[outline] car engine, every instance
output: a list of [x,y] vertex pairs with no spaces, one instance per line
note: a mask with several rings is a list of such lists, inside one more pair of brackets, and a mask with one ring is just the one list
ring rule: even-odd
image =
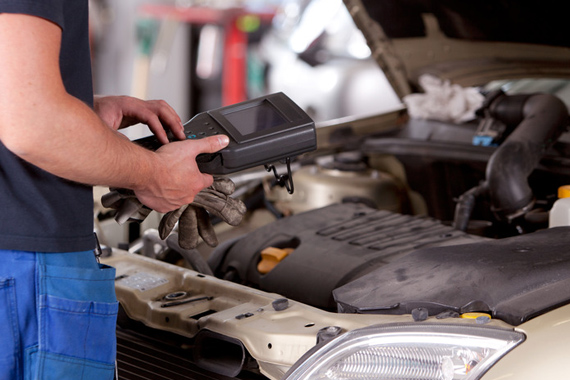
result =
[[[252,213],[270,213],[269,221],[243,232],[239,227],[224,238],[223,244],[208,252],[188,251],[158,239],[152,230],[146,231],[137,255],[126,255],[114,251],[104,260],[118,269],[117,291],[123,310],[118,332],[122,351],[151,350],[147,361],[182,360],[174,352],[193,357],[183,368],[231,377],[282,376],[278,360],[251,353],[243,338],[259,335],[259,325],[243,328],[238,337],[231,334],[236,324],[293,312],[303,316],[303,348],[315,344],[310,337],[334,328],[350,330],[356,315],[364,317],[411,315],[422,309],[427,316],[455,316],[470,312],[487,313],[495,319],[515,326],[570,300],[564,291],[568,276],[563,273],[570,262],[567,227],[548,228],[548,212],[555,200],[556,187],[569,181],[565,153],[568,144],[562,139],[569,118],[566,108],[556,97],[540,94],[517,96],[495,93],[489,95],[476,123],[460,125],[428,120],[400,119],[380,133],[360,137],[342,126],[343,142],[351,141],[348,151],[330,149],[303,160],[296,168],[298,194],[285,197],[265,179],[243,196]],[[148,363],[132,363],[131,354],[120,354],[123,368],[131,366],[134,373],[143,373]],[[472,145],[473,137],[491,136],[494,144]],[[279,330],[297,329],[283,322],[271,327]],[[324,194],[315,205],[308,193]],[[406,176],[390,168],[395,161]],[[318,325],[320,333],[306,330]],[[267,343],[270,350],[280,339]],[[157,368],[173,365],[158,362]],[[331,313],[336,320],[327,322]]]
[[[291,379],[309,357],[328,343],[372,327],[393,331],[405,325],[418,337],[424,330],[467,329],[486,338],[499,332],[515,346],[524,340],[523,326],[570,304],[567,288],[570,277],[570,226],[551,227],[549,220],[560,187],[570,184],[570,145],[568,107],[560,96],[544,91],[513,91],[516,80],[554,76],[568,89],[568,51],[563,30],[552,34],[529,32],[528,24],[555,17],[547,7],[521,8],[515,20],[513,2],[473,4],[457,1],[393,1],[343,0],[366,40],[372,54],[400,99],[420,90],[422,74],[438,75],[442,82],[473,86],[482,101],[472,116],[461,120],[414,116],[410,106],[376,115],[352,117],[317,123],[317,149],[289,163],[296,190],[290,195],[267,171],[254,169],[230,175],[248,211],[241,226],[231,228],[212,218],[221,245],[187,250],[178,247],[175,234],[161,241],[155,228],[146,226],[118,248],[107,249],[102,261],[117,268],[116,288],[121,310],[117,328],[119,379]],[[464,371],[456,377],[436,367],[433,378],[479,378],[468,374],[487,349],[483,349],[464,363],[452,364],[448,355],[443,361]],[[327,44],[308,44],[318,52]],[[497,78],[504,80],[500,86],[487,85]],[[503,41],[516,43],[516,49],[507,48]],[[402,353],[401,368],[410,363]],[[452,339],[452,352],[459,343]],[[524,57],[514,57],[522,48]],[[336,57],[320,54],[333,62]],[[441,104],[439,112],[451,105]]]

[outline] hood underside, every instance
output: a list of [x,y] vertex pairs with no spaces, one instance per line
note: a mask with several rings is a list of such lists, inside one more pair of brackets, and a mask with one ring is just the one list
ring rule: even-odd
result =
[[428,73],[464,86],[481,85],[496,79],[513,79],[539,77],[570,78],[570,41],[567,37],[566,24],[566,13],[561,10],[562,3],[546,2],[520,2],[515,0],[466,2],[459,0],[343,0],[356,24],[362,31],[374,57],[391,82],[400,98],[412,92],[420,75]]
[[381,24],[387,36],[392,39],[401,38],[427,37],[426,26],[422,17],[425,14],[431,14],[436,17],[441,30],[447,37],[466,40],[513,42],[569,47],[570,43],[567,37],[566,31],[567,14],[562,10],[560,2],[539,1],[521,2],[517,0],[486,0],[474,2],[466,2],[462,0],[363,0],[364,5],[372,18]]

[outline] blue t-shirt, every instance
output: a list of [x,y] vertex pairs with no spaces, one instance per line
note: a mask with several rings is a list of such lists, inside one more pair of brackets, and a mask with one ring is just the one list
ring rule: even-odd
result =
[[[93,200],[92,187],[62,179],[26,162],[13,154],[0,142],[0,249],[45,252],[67,252],[91,250],[95,247],[93,231]],[[93,107],[93,93],[89,41],[88,16],[88,0],[0,0],[0,13],[16,13],[37,16],[51,21],[62,27],[62,37],[60,57],[60,70],[67,92]]]

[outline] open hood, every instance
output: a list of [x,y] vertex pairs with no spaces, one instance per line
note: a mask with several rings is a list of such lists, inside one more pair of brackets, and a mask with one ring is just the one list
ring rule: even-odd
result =
[[417,86],[419,75],[430,74],[463,86],[477,86],[499,79],[544,78],[570,78],[570,41],[567,37],[566,23],[567,15],[561,8],[563,3],[551,1],[522,2],[514,0],[486,0],[474,2],[454,0],[343,0],[358,27],[363,33],[375,59],[385,73],[398,95],[402,97],[414,91]]

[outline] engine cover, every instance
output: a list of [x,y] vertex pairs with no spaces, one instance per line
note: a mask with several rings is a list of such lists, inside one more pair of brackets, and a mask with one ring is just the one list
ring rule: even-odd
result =
[[406,257],[394,262],[334,291],[335,298],[342,313],[410,314],[415,308],[425,308],[431,316],[451,312],[461,313],[470,312],[485,312],[512,325],[518,325],[536,316],[570,302],[568,290],[570,283],[570,226],[547,229],[524,235],[502,239],[484,241],[474,244],[417,250]]
[[[216,276],[259,288],[265,291],[278,293],[286,297],[314,306],[327,309],[337,308],[331,292],[336,288],[348,283],[418,248],[471,243],[483,239],[454,229],[430,218],[405,215],[371,208],[362,204],[346,203],[332,205],[281,219],[244,236],[230,246],[215,250],[212,257],[219,263],[214,269]],[[278,263],[269,273],[261,274],[257,268],[262,251],[268,247],[293,248],[292,252]]]

